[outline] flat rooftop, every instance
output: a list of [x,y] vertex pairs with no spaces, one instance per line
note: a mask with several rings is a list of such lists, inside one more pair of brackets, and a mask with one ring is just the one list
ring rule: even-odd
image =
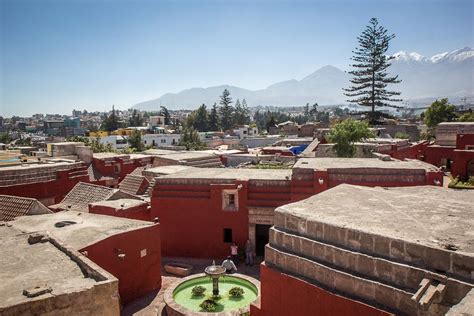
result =
[[[110,236],[154,225],[154,223],[104,215],[92,214],[83,212],[67,211],[63,211],[57,213],[33,216],[25,216],[9,222],[12,226],[24,232],[48,231],[75,249],[79,250],[89,245],[93,244]],[[54,224],[68,221],[73,222],[74,224],[58,227]]]
[[292,169],[250,169],[218,168],[194,168],[161,177],[161,179],[219,179],[242,180],[287,180],[291,178]]
[[162,155],[161,158],[179,161],[182,160],[194,159],[207,158],[213,158],[217,156],[212,153],[197,151],[182,151],[180,152],[176,152],[169,154]]
[[168,166],[164,166],[149,168],[144,170],[143,172],[146,173],[151,173],[157,175],[165,175],[172,174],[185,170],[190,169],[194,169],[194,167],[182,165],[170,165]]
[[[93,279],[85,276],[82,272],[78,264],[74,261],[65,253],[49,242],[40,242],[33,244],[28,244],[28,234],[23,234],[19,231],[11,227],[4,226],[0,226],[0,236],[2,237],[0,245],[0,267],[0,280],[0,310],[5,307],[20,304],[34,300],[47,298],[66,293],[76,292],[93,287],[97,282]],[[37,286],[46,286],[52,289],[52,292],[41,295],[35,298],[29,298],[23,294],[23,290],[36,287]]]
[[39,169],[55,167],[69,167],[74,165],[78,165],[83,164],[79,162],[79,163],[72,160],[68,161],[63,160],[57,161],[59,160],[49,160],[49,158],[47,162],[37,163],[25,163],[17,165],[9,166],[5,166],[0,168],[0,172],[6,171],[25,170]]
[[296,163],[293,168],[305,168],[317,170],[342,169],[359,168],[368,168],[391,169],[423,169],[431,171],[436,171],[440,169],[430,164],[417,160],[408,160],[404,161],[396,160],[384,161],[377,158],[301,158]]
[[121,154],[110,152],[103,152],[101,153],[93,153],[93,158],[97,159],[101,159],[116,158],[129,157],[129,155],[127,154]]
[[342,184],[336,187],[304,200],[279,207],[276,211],[288,214],[302,220],[322,223],[366,233],[392,238],[445,250],[447,245],[453,245],[461,252],[474,256],[474,193],[469,190],[455,190],[431,186],[382,188],[378,186],[374,188]]
[[141,200],[133,199],[118,199],[116,200],[111,200],[101,201],[93,203],[90,203],[90,205],[97,206],[103,206],[112,208],[117,209],[125,209],[147,204],[147,203]]

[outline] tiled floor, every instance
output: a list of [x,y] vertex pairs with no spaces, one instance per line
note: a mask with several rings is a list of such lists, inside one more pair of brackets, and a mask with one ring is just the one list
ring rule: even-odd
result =
[[[177,258],[162,258],[162,286],[160,291],[155,291],[128,304],[122,309],[122,315],[126,316],[130,315],[151,316],[161,316],[162,309],[164,308],[164,304],[163,297],[164,293],[168,287],[180,278],[176,276],[166,273],[163,268],[164,265],[169,262],[178,262],[188,264],[193,266],[193,274],[204,272],[204,268],[212,264],[212,259]],[[239,273],[259,279],[260,273],[259,266],[263,259],[264,258],[258,258],[253,266],[246,266],[244,262],[241,262],[237,267]],[[221,262],[216,261],[216,264],[220,264]]]

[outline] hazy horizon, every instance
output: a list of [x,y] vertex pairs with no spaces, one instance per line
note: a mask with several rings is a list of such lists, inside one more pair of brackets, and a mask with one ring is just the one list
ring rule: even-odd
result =
[[69,114],[73,109],[108,110],[114,103],[118,109],[126,109],[137,103],[157,98],[166,93],[197,87],[231,85],[253,90],[262,89],[277,82],[292,79],[299,80],[326,64],[345,70],[349,68],[351,53],[357,44],[357,37],[373,16],[378,17],[381,24],[396,35],[389,50],[390,55],[399,51],[416,52],[427,57],[440,53],[474,45],[473,30],[473,13],[474,5],[472,1],[305,1],[234,1],[229,3],[221,1],[116,1],[15,1],[5,0],[0,3],[1,36],[0,45],[0,115],[6,116],[39,113]]

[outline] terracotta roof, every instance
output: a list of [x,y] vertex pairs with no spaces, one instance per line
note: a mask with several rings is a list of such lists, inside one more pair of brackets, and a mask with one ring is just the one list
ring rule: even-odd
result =
[[120,190],[121,190],[127,193],[137,195],[141,195],[145,194],[146,191],[150,184],[147,179],[143,176],[139,175],[128,174],[124,179],[119,185]]
[[59,204],[53,205],[49,208],[58,209],[81,211],[88,212],[88,204],[91,203],[106,200],[114,195],[117,190],[112,188],[81,182],[79,182],[66,196]]
[[40,214],[44,214],[51,213],[51,211],[38,201],[36,199],[5,195],[0,195],[0,221],[9,221],[13,220],[18,217],[28,215]]

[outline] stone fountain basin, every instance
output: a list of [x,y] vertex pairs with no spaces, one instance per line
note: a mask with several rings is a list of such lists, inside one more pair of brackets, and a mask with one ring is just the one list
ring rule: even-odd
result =
[[[225,306],[229,303],[236,306],[213,312],[202,312],[198,307],[196,310],[196,305],[205,299],[212,296],[212,281],[210,277],[204,273],[192,275],[177,281],[167,288],[164,294],[164,300],[166,304],[166,310],[169,316],[193,315],[198,316],[208,315],[217,316],[227,316],[248,315],[250,311],[250,303],[258,302],[260,290],[260,282],[254,278],[240,274],[231,274],[220,277],[219,285],[222,298],[218,302]],[[227,287],[232,287],[239,286],[245,289],[244,298],[241,303],[232,298],[227,297]],[[191,288],[197,285],[204,285],[208,290],[204,296],[200,298],[193,298],[189,293]],[[185,301],[183,304],[183,295],[185,295]],[[202,283],[206,280],[207,286]]]

